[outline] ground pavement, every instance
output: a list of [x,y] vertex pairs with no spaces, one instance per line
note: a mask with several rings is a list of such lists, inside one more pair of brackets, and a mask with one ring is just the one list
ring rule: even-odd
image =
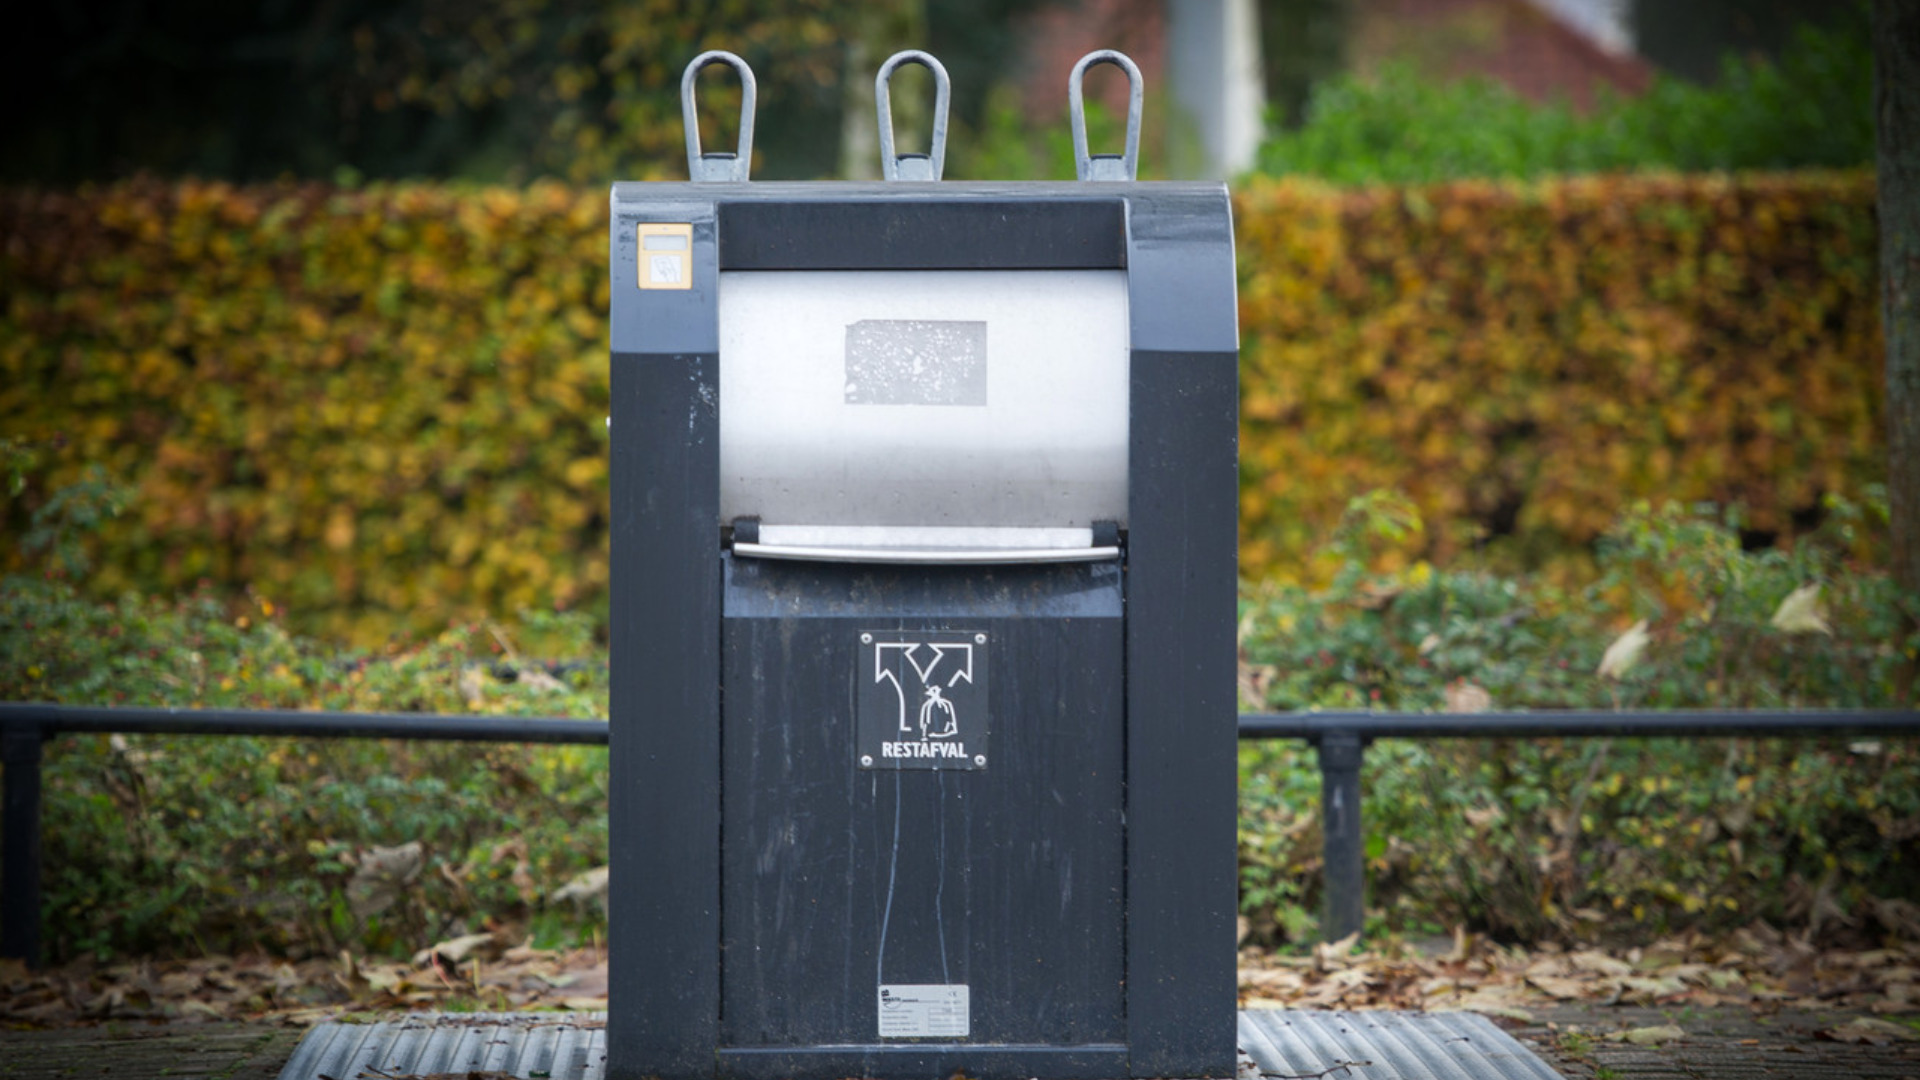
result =
[[[1469,1010],[1491,1017],[1571,1080],[1751,1080],[1770,1077],[1920,1080],[1920,944],[1853,950],[1816,950],[1804,940],[1757,924],[1722,940],[1679,939],[1628,950],[1499,947],[1462,936],[1428,948],[1358,949],[1348,942],[1292,956],[1251,948],[1241,951],[1241,1008]],[[83,962],[39,973],[0,961],[0,1080],[179,1077],[237,1080],[275,1078],[309,1025],[329,1018],[399,1011],[604,1010],[605,952],[538,950],[477,934],[425,949],[409,963],[339,957],[299,962],[221,958],[98,966]],[[1357,1065],[1352,1080],[1369,1080]]]
[[[1564,1003],[1541,1010],[1531,1025],[1509,1020],[1500,1023],[1570,1080],[1763,1080],[1768,1077],[1849,1080],[1920,1080],[1920,1042],[1849,1043],[1816,1036],[1865,1013],[1790,1011],[1759,1018],[1743,1007],[1663,1009]],[[273,1080],[288,1060],[306,1027],[269,1021],[177,1020],[173,1021],[107,1021],[72,1027],[0,1031],[0,1078],[7,1080],[146,1080]],[[1685,1035],[1649,1047],[1607,1037],[1614,1033],[1663,1025],[1680,1026]],[[1366,1080],[1364,1068],[1355,1068],[1353,1080]]]

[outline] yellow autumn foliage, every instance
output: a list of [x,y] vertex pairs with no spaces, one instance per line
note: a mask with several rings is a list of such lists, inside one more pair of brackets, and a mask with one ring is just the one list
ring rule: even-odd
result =
[[[286,606],[313,628],[368,641],[390,632],[419,632],[482,611],[599,603],[607,588],[605,431],[607,380],[606,194],[545,184],[518,191],[409,184],[348,192],[314,185],[230,186],[139,181],[73,193],[7,193],[0,197],[0,412],[6,432],[52,448],[47,490],[76,477],[84,463],[97,462],[138,487],[131,511],[103,531],[95,588],[185,592],[205,578],[222,587],[251,586]],[[0,567],[18,567],[17,545],[0,545]],[[13,507],[9,532],[23,526],[24,509]]]
[[1884,476],[1874,197],[1870,173],[1599,177],[1525,183],[1461,182],[1426,187],[1339,190],[1296,181],[1254,180],[1235,194],[1242,336],[1242,570],[1250,577],[1299,575],[1301,554],[1329,533],[1350,498],[1377,488],[1407,492],[1430,524],[1421,555],[1441,561],[1482,537],[1501,537],[1534,559],[1581,548],[1636,499],[1742,504],[1753,529],[1790,536],[1795,512],[1815,508],[1822,493],[1854,494]]
[[[414,183],[347,191],[305,183],[251,186],[141,180],[72,192],[0,191],[0,433],[35,441],[51,468],[7,511],[6,532],[18,537],[32,506],[94,462],[137,486],[134,508],[96,538],[97,591],[251,587],[289,608],[308,628],[365,641],[487,611],[604,604],[606,582],[606,192],[544,184],[518,191]],[[1632,499],[1739,501],[1757,528],[1790,532],[1792,514],[1828,491],[1852,492],[1883,474],[1872,179],[1861,174],[1618,178],[1353,190],[1257,179],[1235,195],[1243,334],[1242,569],[1248,576],[1293,575],[1357,493],[1402,489],[1429,523],[1421,556],[1442,560],[1466,541],[1463,521],[1549,551],[1586,544]],[[0,571],[24,565],[17,543],[3,543]]]

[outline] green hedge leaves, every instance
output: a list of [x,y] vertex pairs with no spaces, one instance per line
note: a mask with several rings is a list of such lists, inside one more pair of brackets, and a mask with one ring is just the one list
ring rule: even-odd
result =
[[245,188],[140,181],[76,194],[10,194],[0,199],[0,289],[9,299],[0,332],[0,409],[13,433],[59,448],[48,491],[68,483],[82,463],[99,463],[139,487],[135,511],[104,531],[95,586],[173,594],[207,578],[222,586],[250,585],[290,607],[311,628],[363,637],[441,627],[458,613],[597,602],[604,594],[607,361],[604,199],[549,184],[518,191],[412,185],[347,192],[314,186]]
[[1243,343],[1242,569],[1249,577],[1298,576],[1300,555],[1337,523],[1348,500],[1376,488],[1407,492],[1433,528],[1424,553],[1438,560],[1491,537],[1508,537],[1535,565],[1587,549],[1625,507],[1640,499],[1745,507],[1751,531],[1789,536],[1826,493],[1857,497],[1884,474],[1873,180],[1862,173],[1743,176],[1602,177],[1520,184],[1476,181],[1343,192],[1304,183],[1254,181],[1236,199]]
[[[140,180],[74,192],[0,192],[0,433],[32,443],[51,466],[8,510],[7,533],[22,535],[32,510],[94,463],[138,490],[131,509],[98,534],[91,585],[99,595],[251,588],[289,609],[302,629],[365,640],[437,630],[456,618],[533,608],[604,609],[606,580],[607,291],[604,193],[543,184],[522,190],[412,184],[351,190],[288,184],[246,187]],[[1508,535],[1533,565],[1585,548],[1634,499],[1742,504],[1754,530],[1786,535],[1825,492],[1853,495],[1883,474],[1872,180],[1864,173],[1662,176],[1351,190],[1257,179],[1236,195],[1243,346],[1243,572],[1253,578],[1303,579],[1306,554],[1360,492],[1402,489],[1433,527],[1420,553],[1437,559],[1490,536]],[[0,571],[25,565],[9,544]]]

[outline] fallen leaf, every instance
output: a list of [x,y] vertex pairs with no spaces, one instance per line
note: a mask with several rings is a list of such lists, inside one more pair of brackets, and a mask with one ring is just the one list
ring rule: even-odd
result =
[[437,956],[442,962],[451,966],[463,963],[468,957],[477,954],[496,954],[501,951],[501,944],[492,933],[479,933],[459,936],[436,944],[415,953],[411,961],[417,966],[426,966]]
[[1783,600],[1770,620],[1771,627],[1786,633],[1819,633],[1831,636],[1833,632],[1820,609],[1819,598],[1822,587],[1818,582],[1795,589]]
[[1570,966],[1577,970],[1606,976],[1621,977],[1631,975],[1633,971],[1632,965],[1624,961],[1594,950],[1583,950],[1569,955],[1567,959]]
[[1587,981],[1548,975],[1528,975],[1527,982],[1552,997],[1564,1000],[1575,1000],[1587,996],[1594,984]]
[[348,886],[349,904],[356,917],[365,918],[391,906],[420,875],[425,865],[425,851],[421,841],[412,841],[396,847],[372,847],[360,856],[359,865]]
[[1887,930],[1909,940],[1920,941],[1920,906],[1911,901],[1898,898],[1872,898],[1870,902],[1874,918]]
[[1472,953],[1476,936],[1469,932],[1464,924],[1457,924],[1453,929],[1453,944],[1451,950],[1441,958],[1446,961],[1456,963],[1464,962]]
[[582,908],[596,901],[604,908],[607,901],[609,867],[603,866],[582,872],[549,896],[549,903],[569,901]]
[[1463,813],[1468,822],[1477,828],[1483,829],[1498,824],[1505,818],[1499,807],[1487,807],[1477,807],[1466,809]]
[[564,692],[569,689],[567,685],[545,670],[535,667],[519,670],[517,682],[528,689],[544,692]]
[[1744,988],[1746,981],[1737,971],[1716,968],[1708,972],[1706,976],[1707,984],[1714,989],[1723,991]]
[[1640,658],[1650,641],[1647,620],[1642,618],[1609,645],[1596,671],[1597,676],[1619,680]]
[[179,1008],[182,1016],[193,1017],[216,1020],[223,1019],[227,1016],[224,1011],[214,1004],[203,1001],[190,999],[181,1002]]
[[1818,1038],[1839,1042],[1876,1045],[1887,1045],[1897,1042],[1920,1041],[1920,1032],[1902,1024],[1870,1017],[1861,1016],[1844,1025],[1833,1028],[1817,1030],[1814,1034]]
[[1391,605],[1405,590],[1405,585],[1389,582],[1368,582],[1361,586],[1351,601],[1359,609],[1369,611],[1381,611]]
[[1278,677],[1278,669],[1271,665],[1255,665],[1246,660],[1243,654],[1238,663],[1237,684],[1242,701],[1251,709],[1261,709],[1267,705],[1267,690]]
[[1717,972],[1708,965],[1700,963],[1680,963],[1663,969],[1662,977],[1675,979],[1695,985],[1706,985]]
[[1317,970],[1325,972],[1347,967],[1359,960],[1350,956],[1351,950],[1359,943],[1360,931],[1355,932],[1335,942],[1321,942],[1314,946],[1314,965]]
[[1467,714],[1485,712],[1493,707],[1493,699],[1488,691],[1475,683],[1463,679],[1447,685],[1443,690],[1444,712]]
[[1487,1015],[1497,1016],[1525,1024],[1532,1024],[1535,1020],[1534,1014],[1529,1010],[1518,1006],[1497,1004],[1471,1005],[1470,1011]]
[[1483,989],[1432,1007],[1427,1011],[1436,1012],[1470,1012],[1501,1017],[1527,1023],[1534,1022],[1534,1013],[1514,1001],[1511,996],[1496,990]]
[[1246,993],[1270,996],[1299,993],[1307,988],[1307,979],[1300,973],[1284,969],[1253,969],[1241,971],[1239,979],[1241,990]]
[[1634,1028],[1611,1034],[1607,1038],[1642,1046],[1655,1046],[1659,1044],[1684,1038],[1686,1033],[1678,1026],[1667,1024]]
[[484,696],[486,679],[485,672],[477,665],[469,665],[462,670],[458,678],[458,689],[463,699],[468,703],[469,707],[478,708],[484,703]]
[[1618,998],[1629,1003],[1648,1004],[1676,995],[1685,993],[1687,987],[1681,980],[1674,978],[1653,978],[1633,976],[1625,976],[1618,979],[1619,993]]

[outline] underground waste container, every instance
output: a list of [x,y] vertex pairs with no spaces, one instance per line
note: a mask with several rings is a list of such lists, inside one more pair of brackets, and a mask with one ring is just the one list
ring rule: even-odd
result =
[[[940,124],[929,155],[894,155],[886,116],[888,76],[903,61],[939,66],[922,53],[894,57],[878,79],[886,176],[867,183],[749,183],[752,75],[734,56],[704,54],[684,80],[692,182],[614,184],[611,195],[611,725],[609,1077],[1226,1077],[1234,1068],[1236,451],[1237,327],[1230,208],[1222,184],[1133,181],[1139,76],[1118,54],[1093,54],[1072,73],[1077,135],[1079,76],[1090,61],[1122,64],[1134,80],[1128,154],[1080,159],[1082,182],[942,183]],[[702,154],[692,122],[693,72],[714,60],[735,64],[747,86],[737,154]]]

